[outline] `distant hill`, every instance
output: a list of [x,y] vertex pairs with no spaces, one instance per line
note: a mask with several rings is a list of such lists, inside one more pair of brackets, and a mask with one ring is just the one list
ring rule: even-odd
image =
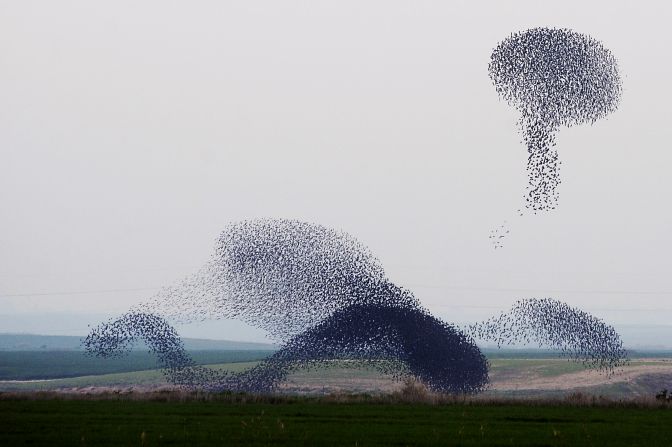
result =
[[[29,334],[0,334],[0,351],[77,351],[82,350],[81,341],[82,337],[76,336],[61,336]],[[272,344],[223,340],[197,339],[185,338],[183,340],[186,350],[274,350],[278,347]],[[133,349],[144,349],[144,344],[139,344]]]

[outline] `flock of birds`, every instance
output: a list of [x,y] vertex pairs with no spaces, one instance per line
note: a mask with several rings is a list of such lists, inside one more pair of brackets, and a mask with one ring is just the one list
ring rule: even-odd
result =
[[[488,385],[488,363],[474,339],[495,341],[498,345],[525,342],[550,347],[590,368],[612,372],[626,361],[626,354],[616,330],[589,314],[552,299],[519,300],[511,311],[462,329],[433,317],[408,290],[391,283],[374,254],[350,235],[314,224],[290,220],[263,219],[232,224],[219,236],[213,257],[204,267],[175,286],[162,289],[157,295],[118,318],[94,328],[83,342],[87,352],[106,358],[126,351],[139,339],[145,342],[173,384],[198,389],[267,392],[273,390],[296,368],[329,366],[335,360],[347,360],[348,366],[366,364],[399,379],[410,375],[421,380],[432,390],[451,393],[477,393]],[[555,134],[560,127],[596,121],[616,109],[622,90],[616,62],[610,52],[592,38],[564,29],[537,28],[511,35],[494,50],[488,70],[499,95],[520,110],[523,139],[528,148],[528,189],[525,206],[534,212],[554,209],[557,205],[560,162],[555,148]],[[189,322],[232,317],[264,330],[282,347],[255,367],[240,373],[222,372],[194,364],[170,322]],[[489,236],[498,249],[509,231],[505,224]]]
[[[511,312],[461,330],[432,316],[409,291],[394,284],[387,277],[379,262],[366,247],[348,234],[313,224],[292,220],[261,219],[232,224],[219,237],[213,257],[200,271],[173,287],[163,289],[152,299],[116,319],[94,328],[84,341],[86,351],[105,358],[123,352],[140,338],[156,355],[169,381],[176,385],[201,389],[258,392],[272,391],[296,368],[328,366],[337,360],[347,360],[348,366],[366,364],[396,378],[411,376],[421,379],[431,390],[450,393],[477,393],[488,385],[488,363],[473,338],[495,340],[501,344],[524,340],[559,349],[562,353],[597,369],[612,370],[625,360],[625,352],[614,329],[589,315],[553,300],[531,300],[520,302]],[[225,373],[194,364],[169,321],[191,322],[210,318],[236,318],[267,331],[282,347],[254,368],[241,373]]]
[[560,163],[555,146],[555,135],[561,126],[567,127],[587,123],[592,124],[616,110],[619,104],[622,88],[617,62],[612,53],[600,43],[589,36],[565,29],[535,28],[514,34],[500,43],[492,53],[489,68],[489,75],[500,97],[519,111],[521,115],[519,123],[528,152],[528,189],[525,199],[527,208],[534,212],[551,210],[557,207]]
[[165,319],[155,314],[130,312],[115,320],[95,328],[83,342],[86,349],[101,357],[110,357],[126,352],[136,340],[142,340],[155,355],[169,382],[177,386],[215,391],[228,391],[260,393],[273,391],[293,370],[328,366],[334,361],[347,360],[340,365],[352,367],[366,366],[398,379],[412,375],[434,390],[450,393],[473,393],[484,389],[488,382],[488,362],[472,339],[454,327],[435,318],[425,311],[411,306],[363,304],[349,306],[327,317],[320,323],[289,339],[279,350],[256,366],[240,373],[227,372],[196,365],[184,348],[178,335]]
[[[231,224],[218,238],[214,256],[200,271],[173,287],[163,289],[152,299],[117,319],[96,327],[83,342],[88,351],[104,357],[125,351],[136,339],[142,339],[157,356],[169,379],[174,384],[201,388],[259,392],[268,391],[278,385],[290,371],[298,367],[326,365],[335,360],[347,360],[350,365],[365,363],[398,378],[410,374],[421,379],[433,389],[448,392],[477,392],[487,385],[487,361],[471,338],[458,329],[431,316],[408,290],[396,286],[387,279],[380,263],[367,248],[346,233],[299,221],[262,219]],[[282,347],[258,366],[241,374],[219,373],[193,364],[168,321],[191,322],[208,318],[236,318],[267,331]]]
[[542,299],[527,299],[516,302],[510,311],[469,326],[464,330],[477,339],[495,342],[498,346],[516,344],[536,344],[540,347],[546,347],[558,350],[562,355],[576,361],[582,362],[586,366],[610,374],[627,363],[627,353],[618,334],[614,328],[582,310],[574,308],[560,301],[548,298]]
[[[513,34],[502,42],[494,49],[489,66],[489,75],[500,97],[518,110],[521,116],[518,123],[528,154],[527,166],[528,182],[525,197],[525,209],[533,213],[555,210],[558,206],[561,162],[556,147],[556,132],[563,126],[567,127],[587,123],[592,124],[618,108],[622,91],[622,86],[616,59],[601,43],[588,36],[566,29],[535,28]],[[509,231],[504,232],[500,229],[492,230],[490,239],[495,249],[502,247],[504,238]],[[520,217],[525,213],[518,209]]]

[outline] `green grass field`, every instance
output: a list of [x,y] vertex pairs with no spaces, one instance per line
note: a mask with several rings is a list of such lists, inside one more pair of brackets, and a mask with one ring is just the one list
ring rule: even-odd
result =
[[114,400],[28,400],[5,398],[0,400],[0,445],[99,446],[135,445],[140,446],[196,445],[241,446],[426,446],[449,445],[500,445],[505,446],[548,445],[643,446],[672,445],[672,410],[664,408],[584,407],[578,406],[503,404],[453,404],[443,405],[367,402],[326,402],[314,399],[270,399],[266,402],[204,401],[149,401],[122,399]]
[[[157,361],[155,356],[145,351],[132,351],[122,356],[104,359],[86,355],[83,351],[0,351],[0,380],[31,380],[64,378],[150,370],[157,369]],[[263,350],[196,350],[189,353],[197,364],[215,364],[253,361],[263,359],[275,351]]]
[[[157,369],[147,370],[84,376],[55,379],[31,381],[8,382],[0,383],[0,391],[45,391],[64,388],[109,387],[156,386],[169,385],[166,380],[162,371]],[[236,362],[220,364],[208,365],[210,368],[239,372],[252,367],[259,362],[256,361],[252,362]]]
[[[633,380],[609,382],[591,388],[525,391],[490,390],[480,395],[464,399],[438,395],[394,381],[370,367],[350,367],[342,362],[335,362],[327,368],[296,370],[289,376],[278,394],[267,396],[192,393],[163,389],[169,386],[160,370],[138,370],[67,377],[43,381],[0,382],[0,446],[29,445],[129,445],[144,446],[177,445],[305,446],[320,445],[347,446],[524,445],[609,445],[672,445],[672,407],[654,400],[655,393],[672,380],[672,364],[667,360],[634,359],[628,367],[654,366],[656,373]],[[493,382],[547,380],[554,385],[584,371],[583,365],[556,358],[514,358],[502,356],[490,360]],[[32,353],[14,357],[14,374],[20,377],[42,370],[41,374],[77,374],[92,367],[97,371],[114,371],[122,365],[100,360],[94,365],[82,363],[77,355],[65,356],[52,372],[48,368],[49,353]],[[246,352],[252,361],[232,361],[207,365],[212,368],[239,371],[252,367],[265,354]],[[209,352],[203,355],[204,363],[229,355],[228,360],[246,360],[238,354]],[[146,366],[151,359],[137,356],[126,368]]]

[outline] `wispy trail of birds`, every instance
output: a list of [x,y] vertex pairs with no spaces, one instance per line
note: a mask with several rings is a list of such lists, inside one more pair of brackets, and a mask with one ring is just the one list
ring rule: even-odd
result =
[[[525,208],[533,213],[554,210],[558,206],[561,162],[556,149],[556,134],[560,128],[587,123],[592,124],[616,110],[620,102],[622,87],[617,61],[610,51],[592,37],[566,29],[535,28],[513,34],[499,44],[492,53],[488,69],[490,77],[500,97],[518,110],[521,115],[519,123],[523,140],[528,152],[527,168],[528,184],[525,196]],[[496,249],[502,246],[502,241],[498,239],[493,241]]]
[[507,221],[504,221],[504,223],[490,232],[489,238],[495,249],[501,248],[503,247],[504,239],[510,232],[509,226]]
[[[422,380],[433,390],[454,393],[475,393],[484,389],[488,382],[488,363],[470,334],[437,319],[424,309],[411,292],[388,281],[380,264],[367,248],[346,233],[299,221],[266,219],[241,222],[229,226],[218,239],[214,256],[198,273],[174,287],[164,289],[155,297],[118,318],[94,328],[84,342],[87,352],[104,357],[125,351],[135,340],[142,339],[157,357],[169,380],[176,385],[215,390],[266,392],[275,389],[292,370],[301,367],[325,367],[335,360],[348,360],[351,365],[368,364],[396,378],[412,375]],[[240,319],[265,330],[284,345],[258,366],[242,373],[226,373],[195,365],[184,349],[177,334],[168,321],[184,322],[223,317]],[[571,325],[557,326],[556,335],[539,338],[562,350],[576,342],[599,344],[605,335],[605,326],[584,326],[568,319]],[[514,314],[524,322],[544,318],[556,321],[564,310],[561,306],[531,307]],[[510,325],[489,322],[469,329],[478,334],[509,339],[520,332],[509,332]],[[609,364],[604,358],[604,350],[580,350],[587,365],[602,367]]]

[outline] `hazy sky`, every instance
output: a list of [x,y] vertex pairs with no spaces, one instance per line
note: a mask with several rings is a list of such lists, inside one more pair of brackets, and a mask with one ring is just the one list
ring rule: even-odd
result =
[[[372,248],[395,283],[410,288],[431,311],[450,322],[467,323],[507,308],[518,298],[553,297],[583,308],[613,324],[666,324],[672,321],[672,220],[670,55],[671,1],[329,1],[11,1],[0,0],[0,331],[85,334],[87,325],[121,312],[195,270],[209,258],[217,234],[228,222],[258,217],[295,218],[345,230]],[[594,125],[560,130],[557,141],[562,164],[559,209],[552,214],[516,218],[526,183],[526,152],[516,128],[517,112],[499,100],[486,71],[492,49],[512,32],[538,26],[567,27],[600,40],[619,60],[624,89],[620,110]],[[236,325],[218,323],[181,328],[185,335],[258,340],[259,334]],[[488,239],[489,231],[507,219],[512,232],[503,249],[494,251]]]

